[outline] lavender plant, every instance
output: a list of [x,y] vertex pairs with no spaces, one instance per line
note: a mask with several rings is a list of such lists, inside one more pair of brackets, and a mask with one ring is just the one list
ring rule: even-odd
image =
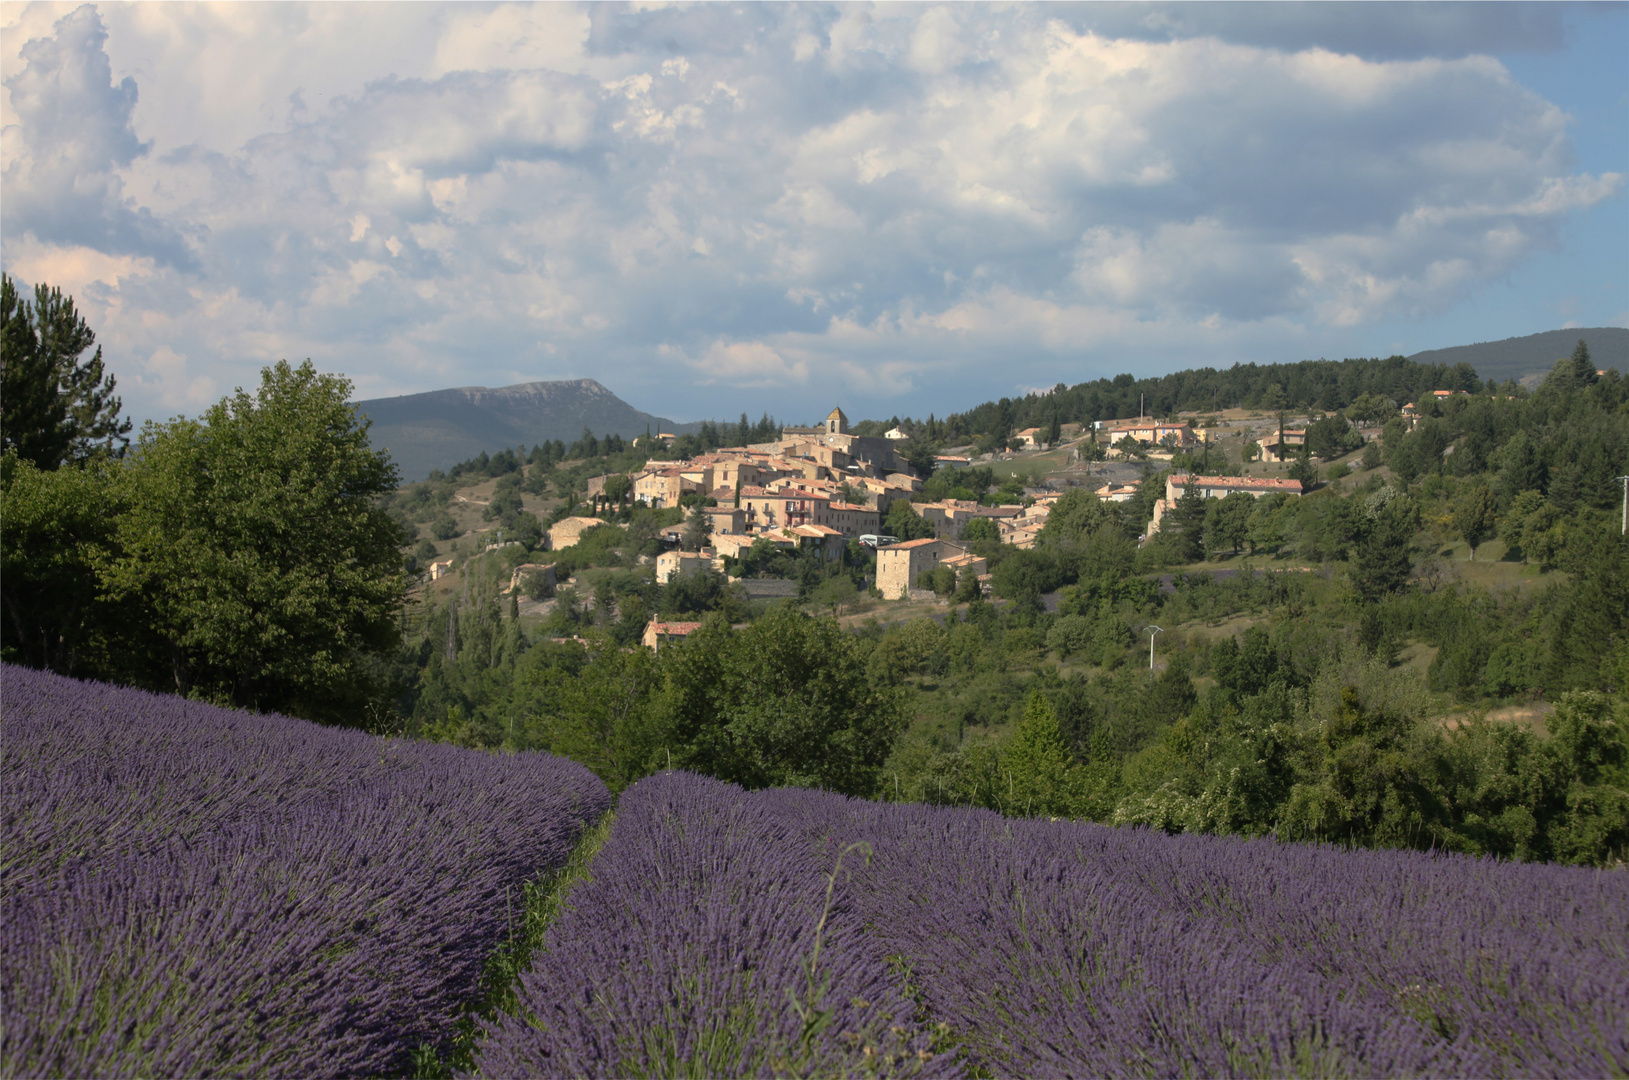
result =
[[507,931],[507,901],[522,883],[565,861],[583,827],[608,809],[609,793],[585,768],[544,754],[498,756],[396,741],[7,667],[0,669],[4,708],[0,726],[0,1075],[358,1075],[401,1071],[413,1047],[444,1037],[476,991],[484,962]]
[[870,944],[845,897],[848,874],[865,861],[863,848],[824,857],[738,788],[694,775],[674,772],[649,778],[627,789],[618,806],[618,824],[591,869],[591,879],[572,894],[520,986],[521,1012],[490,1025],[475,1057],[481,1075],[683,1076],[943,1074],[954,1069],[950,1058],[933,1055],[896,976]]
[[1625,1075],[1629,1063],[1629,876],[1543,865],[1165,834],[1071,823],[1008,820],[984,811],[873,804],[815,792],[782,790],[758,795],[758,804],[832,850],[863,839],[876,854],[843,885],[843,895],[878,947],[897,957],[927,1008],[955,1031],[969,1066],[998,1075]]

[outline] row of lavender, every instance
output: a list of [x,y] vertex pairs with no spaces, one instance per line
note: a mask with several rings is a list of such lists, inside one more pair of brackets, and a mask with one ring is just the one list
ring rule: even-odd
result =
[[[673,773],[647,780],[625,792],[616,830],[567,917],[553,928],[520,995],[527,1017],[491,1028],[478,1057],[487,1075],[738,1074],[791,1071],[891,1073],[972,1071],[996,1075],[1629,1075],[1629,875],[1396,852],[1366,852],[1007,819],[982,811],[867,803],[800,789],[749,793]],[[814,972],[836,1012],[799,1068],[783,1068],[803,1016],[814,930],[830,885],[829,946]],[[927,1055],[922,1038],[930,1021],[945,1025],[957,1054]],[[897,1042],[869,1042],[885,1023]]]
[[609,793],[585,768],[547,755],[491,756],[438,745],[406,743],[6,667],[0,670],[4,707],[0,728],[0,1075],[358,1075],[400,1072],[414,1046],[444,1037],[477,992],[484,962],[507,931],[506,913],[519,904],[521,882],[565,862],[583,828],[609,808]]
[[862,836],[874,845],[877,857],[853,877],[852,894],[879,951],[907,956],[929,1010],[959,1033],[972,1060],[1000,1074],[1287,1075],[1291,1074],[1592,1076],[1629,1074],[1629,875],[1541,865],[1165,834],[1070,823],[1011,821],[983,811],[888,806],[783,790],[759,796],[779,816],[830,848]]
[[841,866],[865,862],[861,849],[827,856],[732,785],[682,772],[648,778],[623,792],[612,834],[593,862],[590,880],[576,889],[520,983],[523,1014],[489,1026],[475,1058],[480,1074],[490,1076],[954,1075],[958,1070],[951,1056],[931,1053],[899,974],[873,948],[841,886]]

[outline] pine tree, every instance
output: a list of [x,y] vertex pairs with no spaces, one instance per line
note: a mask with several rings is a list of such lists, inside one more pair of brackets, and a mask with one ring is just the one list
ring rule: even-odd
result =
[[1573,384],[1579,388],[1595,384],[1599,378],[1586,341],[1580,337],[1570,359]]
[[1006,812],[1012,814],[1066,816],[1072,814],[1074,771],[1056,714],[1043,694],[1038,689],[1029,696],[1022,721],[1002,749],[1001,764],[1007,783]]
[[0,447],[47,470],[101,456],[123,456],[132,422],[120,419],[121,401],[114,395],[115,381],[105,371],[100,347],[86,360],[80,359],[95,343],[95,335],[77,312],[73,300],[44,284],[36,285],[33,305],[20,298],[10,276],[0,276],[0,407]]

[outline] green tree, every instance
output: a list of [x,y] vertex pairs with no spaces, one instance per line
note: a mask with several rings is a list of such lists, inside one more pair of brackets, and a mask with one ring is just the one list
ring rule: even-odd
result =
[[1161,519],[1158,540],[1160,547],[1166,551],[1170,560],[1177,563],[1195,562],[1203,558],[1204,552],[1202,540],[1208,502],[1194,485],[1190,484]]
[[1496,521],[1492,493],[1485,483],[1478,481],[1466,487],[1455,501],[1451,516],[1452,526],[1466,542],[1470,548],[1469,558],[1473,561],[1476,547],[1494,531]]
[[1355,589],[1365,603],[1374,603],[1405,588],[1412,568],[1412,539],[1418,528],[1418,511],[1411,499],[1391,488],[1383,488],[1367,497],[1359,527],[1360,533],[1351,558],[1351,575]]
[[900,443],[896,450],[916,475],[925,479],[933,475],[938,465],[937,456],[941,449],[938,443],[921,436],[914,435]]
[[295,369],[285,361],[264,370],[257,394],[242,391],[210,408],[201,421],[183,419],[144,428],[132,459],[118,474],[118,491],[127,508],[117,520],[118,554],[101,576],[111,596],[138,599],[149,611],[152,633],[162,644],[168,662],[153,682],[237,706],[281,711],[314,719],[354,721],[371,688],[368,659],[393,650],[404,583],[398,547],[404,540],[397,525],[374,501],[396,486],[396,470],[385,454],[369,448],[367,429],[347,402],[351,386],[343,377],[319,374],[308,361]]
[[1060,419],[1057,410],[1053,409],[1050,414],[1048,423],[1044,433],[1043,440],[1049,447],[1057,445],[1061,440],[1062,435]]
[[1318,475],[1316,468],[1312,465],[1307,447],[1303,446],[1302,450],[1296,457],[1288,470],[1289,477],[1300,481],[1305,488],[1310,488],[1317,483]]
[[1322,418],[1310,425],[1307,432],[1306,445],[1311,454],[1327,461],[1345,455],[1361,444],[1361,435],[1338,415]]
[[606,478],[603,491],[605,498],[619,508],[624,504],[632,491],[633,483],[630,477],[625,474],[612,474]]
[[114,396],[115,380],[105,373],[100,347],[87,360],[82,357],[95,343],[95,334],[78,314],[72,299],[45,285],[36,285],[33,305],[19,297],[10,275],[0,275],[0,450],[8,450],[46,470],[98,456],[117,457],[124,453],[132,423],[120,419],[121,400]]
[[42,470],[9,448],[0,460],[0,499],[4,506],[4,527],[0,534],[0,655],[7,662],[50,669],[63,674],[109,675],[88,652],[106,653],[107,640],[97,640],[108,612],[95,577],[114,549],[115,504],[109,476],[101,468]]
[[902,542],[933,537],[935,533],[932,523],[921,517],[908,501],[901,499],[893,502],[883,520],[882,526],[884,534],[896,537]]
[[1544,505],[1544,498],[1541,492],[1536,490],[1524,490],[1516,494],[1499,526],[1499,534],[1507,548],[1507,557],[1519,557],[1527,562],[1527,554],[1522,544],[1529,518]]
[[1589,542],[1578,544],[1579,553],[1570,560],[1573,578],[1560,593],[1551,631],[1543,685],[1548,690],[1593,689],[1625,692],[1625,687],[1611,685],[1615,673],[1605,659],[1629,641],[1629,539],[1613,529],[1584,534]]
[[684,550],[695,552],[706,546],[712,534],[712,520],[705,512],[702,505],[698,503],[688,514],[682,536]]
[[982,599],[982,586],[973,567],[968,566],[962,569],[959,576],[956,590],[952,598],[955,603],[969,603]]
[[[658,655],[645,648],[621,648],[611,639],[602,639],[589,646],[587,663],[578,670],[551,668],[537,673],[527,696],[538,703],[539,714],[534,721],[548,750],[587,765],[615,793],[665,764],[664,736],[659,707],[663,681]],[[637,617],[642,630],[644,609],[640,603]]]
[[1221,499],[1208,500],[1204,525],[1204,546],[1208,555],[1219,555],[1229,547],[1236,556],[1249,538],[1251,517],[1255,509],[1255,498],[1243,492],[1234,492]]
[[1000,530],[995,520],[987,517],[975,517],[967,522],[962,531],[960,540],[976,547],[983,547],[1000,543]]
[[867,676],[864,652],[856,638],[842,630],[834,619],[815,619],[792,607],[780,607],[738,633],[716,615],[682,645],[673,648],[668,667],[667,726],[675,764],[752,788],[785,785],[816,786],[855,795],[870,795],[879,788],[880,769],[907,721],[898,691],[874,685]]
[[1125,523],[1119,504],[1102,500],[1084,487],[1067,489],[1055,502],[1037,539],[1044,546],[1066,546],[1080,543],[1103,527],[1108,526],[1123,530]]
[[1360,423],[1381,424],[1397,414],[1396,404],[1390,399],[1378,394],[1366,393],[1358,396],[1346,410],[1347,417]]
[[1555,368],[1555,372],[1562,389],[1578,389],[1595,384],[1600,380],[1586,341],[1580,337],[1570,358],[1558,362]]
[[1000,767],[1006,774],[1006,790],[997,787],[998,796],[1007,796],[1003,801],[1005,812],[1012,814],[1055,816],[1070,816],[1074,811],[1073,773],[1070,753],[1061,733],[1056,713],[1040,690],[1035,690],[1029,695],[1020,724],[1001,748]]

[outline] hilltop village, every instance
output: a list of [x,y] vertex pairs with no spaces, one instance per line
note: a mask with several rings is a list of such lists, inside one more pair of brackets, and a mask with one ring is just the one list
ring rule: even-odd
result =
[[[1018,430],[1002,451],[978,455],[973,446],[931,455],[931,469],[907,458],[912,436],[897,425],[880,435],[855,434],[842,408],[834,408],[819,426],[781,428],[777,439],[715,449],[675,461],[655,455],[671,451],[678,437],[660,432],[631,442],[652,454],[642,468],[588,477],[577,512],[551,520],[538,550],[568,552],[591,530],[609,523],[603,511],[633,505],[650,509],[682,508],[704,520],[704,542],[687,545],[678,527],[664,535],[666,550],[652,557],[656,583],[740,566],[750,551],[770,548],[823,562],[842,561],[853,543],[875,553],[874,595],[885,601],[924,600],[935,595],[926,585],[937,574],[956,581],[978,580],[980,593],[990,596],[990,567],[978,540],[1031,549],[1064,491],[1083,486],[1100,500],[1124,504],[1137,496],[1144,476],[1175,461],[1217,462],[1214,476],[1199,468],[1169,472],[1140,541],[1145,543],[1158,532],[1168,510],[1190,489],[1204,498],[1301,496],[1307,485],[1282,467],[1305,457],[1309,425],[1286,427],[1283,417],[1248,413],[1160,420],[1141,418]],[[926,497],[923,474],[943,476],[976,466],[1000,467],[1017,480],[977,498]],[[513,569],[509,591],[543,596],[556,586],[556,563],[535,557]],[[889,533],[889,512],[904,501],[930,534],[904,538]],[[1353,450],[1381,433],[1343,420],[1329,457]],[[687,635],[700,624],[653,619],[644,637],[648,646]],[[746,581],[752,596],[771,599],[794,586],[789,580]],[[427,566],[432,581],[451,571],[455,560],[443,557]],[[1401,410],[1401,419],[1411,426],[1417,414],[1412,402]]]

